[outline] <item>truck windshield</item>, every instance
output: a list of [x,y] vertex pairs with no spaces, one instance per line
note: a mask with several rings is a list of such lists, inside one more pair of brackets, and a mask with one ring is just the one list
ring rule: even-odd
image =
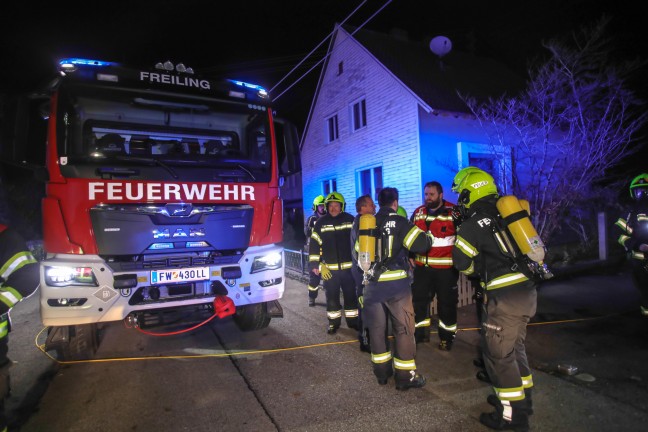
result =
[[269,181],[271,170],[271,141],[267,107],[236,101],[228,101],[158,92],[113,88],[108,89],[94,86],[75,84],[61,87],[59,91],[57,125],[57,146],[63,176],[83,178],[104,178],[108,175],[154,180],[177,179],[189,181]]

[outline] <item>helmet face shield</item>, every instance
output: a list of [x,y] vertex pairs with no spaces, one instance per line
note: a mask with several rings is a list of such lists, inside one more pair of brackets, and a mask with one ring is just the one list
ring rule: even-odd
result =
[[631,191],[635,200],[643,200],[647,198],[648,198],[648,187],[637,187],[631,190]]

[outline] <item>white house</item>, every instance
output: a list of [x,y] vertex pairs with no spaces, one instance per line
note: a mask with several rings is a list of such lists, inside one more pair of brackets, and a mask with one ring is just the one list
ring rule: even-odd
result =
[[423,184],[434,179],[443,185],[446,199],[455,203],[456,197],[449,189],[458,169],[470,165],[483,167],[498,176],[486,137],[457,92],[481,99],[522,88],[522,80],[494,61],[452,51],[440,58],[431,51],[427,42],[414,42],[401,35],[389,35],[337,25],[329,46],[328,57],[323,67],[301,142],[302,162],[302,183],[304,214],[310,214],[310,204],[315,196],[336,190],[345,196],[348,213],[355,214],[355,199],[369,192],[375,199],[381,187],[397,187],[400,193],[400,204],[410,213],[422,203]]

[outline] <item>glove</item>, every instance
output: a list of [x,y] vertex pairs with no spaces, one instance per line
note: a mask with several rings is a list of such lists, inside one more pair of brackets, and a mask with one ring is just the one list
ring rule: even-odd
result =
[[325,263],[321,263],[320,268],[321,266],[320,273],[321,275],[323,280],[328,280],[332,278],[332,274],[330,270]]
[[360,306],[361,310],[364,306],[363,304],[364,300],[362,295],[361,294],[358,298],[358,302]]
[[463,207],[461,206],[453,206],[453,207],[451,211],[451,215],[456,226],[460,225],[462,223],[465,218],[465,211]]
[[435,237],[431,232],[427,231],[426,234],[429,240],[431,245],[433,245],[435,240]]

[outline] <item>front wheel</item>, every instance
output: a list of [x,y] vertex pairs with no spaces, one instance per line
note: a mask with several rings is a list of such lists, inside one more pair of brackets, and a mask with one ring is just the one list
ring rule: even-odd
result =
[[99,342],[97,324],[85,324],[83,325],[75,325],[55,327],[48,328],[48,335],[45,344],[45,351],[55,350],[58,360],[63,361],[88,360],[94,358]]
[[234,320],[238,327],[243,331],[249,331],[260,330],[268,327],[271,319],[267,312],[267,303],[260,303],[236,307],[236,312],[234,316]]

